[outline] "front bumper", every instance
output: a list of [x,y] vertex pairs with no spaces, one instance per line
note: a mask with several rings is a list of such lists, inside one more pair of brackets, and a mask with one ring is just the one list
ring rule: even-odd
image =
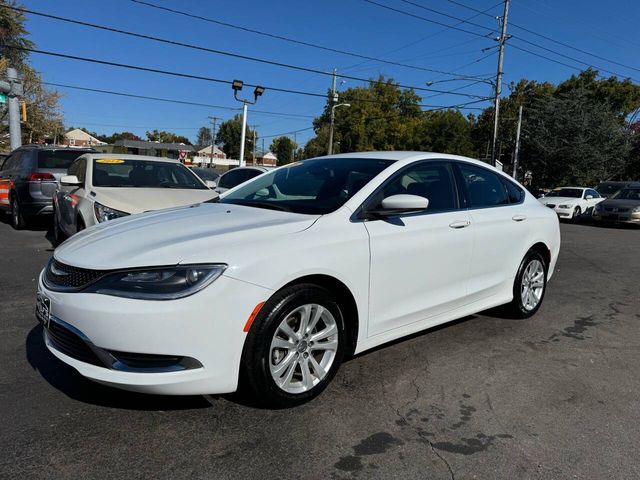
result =
[[593,218],[594,220],[605,223],[624,223],[631,224],[640,225],[640,212],[606,212],[602,212],[594,211]]
[[[86,356],[72,348],[65,348],[59,331],[45,329],[45,344],[54,355],[86,377],[98,382],[123,389],[147,393],[178,395],[227,393],[236,391],[242,350],[246,334],[242,331],[245,323],[256,305],[266,300],[273,293],[265,288],[223,276],[202,291],[182,299],[167,301],[136,300],[90,293],[65,293],[48,290],[42,283],[42,273],[39,280],[39,290],[49,299],[52,327],[62,326],[82,339],[95,356]],[[130,362],[132,351],[138,359],[176,358],[176,362],[150,363],[151,367],[145,370],[144,364]]]

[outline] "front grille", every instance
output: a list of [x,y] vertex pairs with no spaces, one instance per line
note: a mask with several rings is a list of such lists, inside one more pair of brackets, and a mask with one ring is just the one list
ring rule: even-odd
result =
[[52,258],[47,267],[45,278],[48,287],[54,290],[80,290],[85,287],[94,282],[109,272],[106,271],[85,269],[66,265]]
[[46,330],[50,341],[54,348],[68,356],[80,361],[94,365],[103,367],[105,366],[87,344],[85,341],[72,331],[52,320]]
[[181,356],[174,356],[150,354],[130,353],[126,352],[110,351],[113,356],[122,363],[131,368],[158,368],[169,367],[177,365],[185,358]]
[[627,213],[629,210],[629,208],[620,208],[612,207],[608,207],[604,210],[608,212],[612,212]]
[[555,208],[556,205],[554,204],[546,204],[547,207],[551,208]]

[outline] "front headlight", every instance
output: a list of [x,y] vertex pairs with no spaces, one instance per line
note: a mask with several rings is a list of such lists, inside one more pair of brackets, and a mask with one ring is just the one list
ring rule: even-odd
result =
[[601,211],[603,207],[602,206],[601,204],[597,204],[594,208],[594,210],[599,211]]
[[222,274],[227,266],[223,264],[206,264],[204,265],[188,265],[172,267],[162,267],[121,271],[109,274],[90,286],[85,292],[95,293],[137,299],[160,300],[171,300],[185,297],[193,294],[201,290],[210,284]]
[[640,206],[638,207],[636,207],[632,209],[632,213],[640,213]]
[[564,209],[570,209],[574,207],[571,205],[565,204],[561,204],[563,205],[559,205],[559,208]]
[[97,202],[94,202],[94,209],[95,215],[99,223],[129,215],[129,213],[123,212],[103,205]]

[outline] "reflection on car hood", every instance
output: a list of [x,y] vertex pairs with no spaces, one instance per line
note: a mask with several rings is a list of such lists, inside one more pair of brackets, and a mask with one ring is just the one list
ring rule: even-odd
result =
[[206,189],[185,189],[163,188],[134,188],[112,187],[95,187],[91,190],[97,194],[93,199],[101,204],[114,209],[133,214],[143,212],[199,203],[217,197],[217,193],[212,190]]
[[298,232],[310,227],[319,216],[306,215],[234,205],[214,203],[205,203],[186,207],[182,207],[117,219],[99,224],[76,234],[55,250],[55,258],[60,262],[81,268],[98,269],[110,269],[206,262],[232,263],[238,255],[261,251],[265,246],[277,241],[286,235]]

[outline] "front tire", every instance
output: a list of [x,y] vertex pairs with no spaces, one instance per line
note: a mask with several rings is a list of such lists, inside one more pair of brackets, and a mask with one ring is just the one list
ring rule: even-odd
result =
[[572,217],[572,222],[577,222],[580,217],[582,213],[581,209],[579,206],[574,209]]
[[532,316],[537,312],[541,305],[546,291],[548,266],[544,257],[538,252],[534,250],[530,250],[524,258],[521,263],[514,281],[513,290],[513,299],[511,303],[506,306],[507,313],[511,316],[517,318],[528,318]]
[[346,342],[344,320],[340,307],[326,289],[312,284],[301,284],[283,289],[266,302],[253,323],[246,339],[241,366],[241,389],[251,396],[253,400],[265,406],[280,408],[291,407],[307,402],[320,394],[336,374],[344,354]]
[[54,240],[54,247],[57,247],[59,245],[67,238],[60,226],[58,218],[57,211],[54,210],[53,230]]

